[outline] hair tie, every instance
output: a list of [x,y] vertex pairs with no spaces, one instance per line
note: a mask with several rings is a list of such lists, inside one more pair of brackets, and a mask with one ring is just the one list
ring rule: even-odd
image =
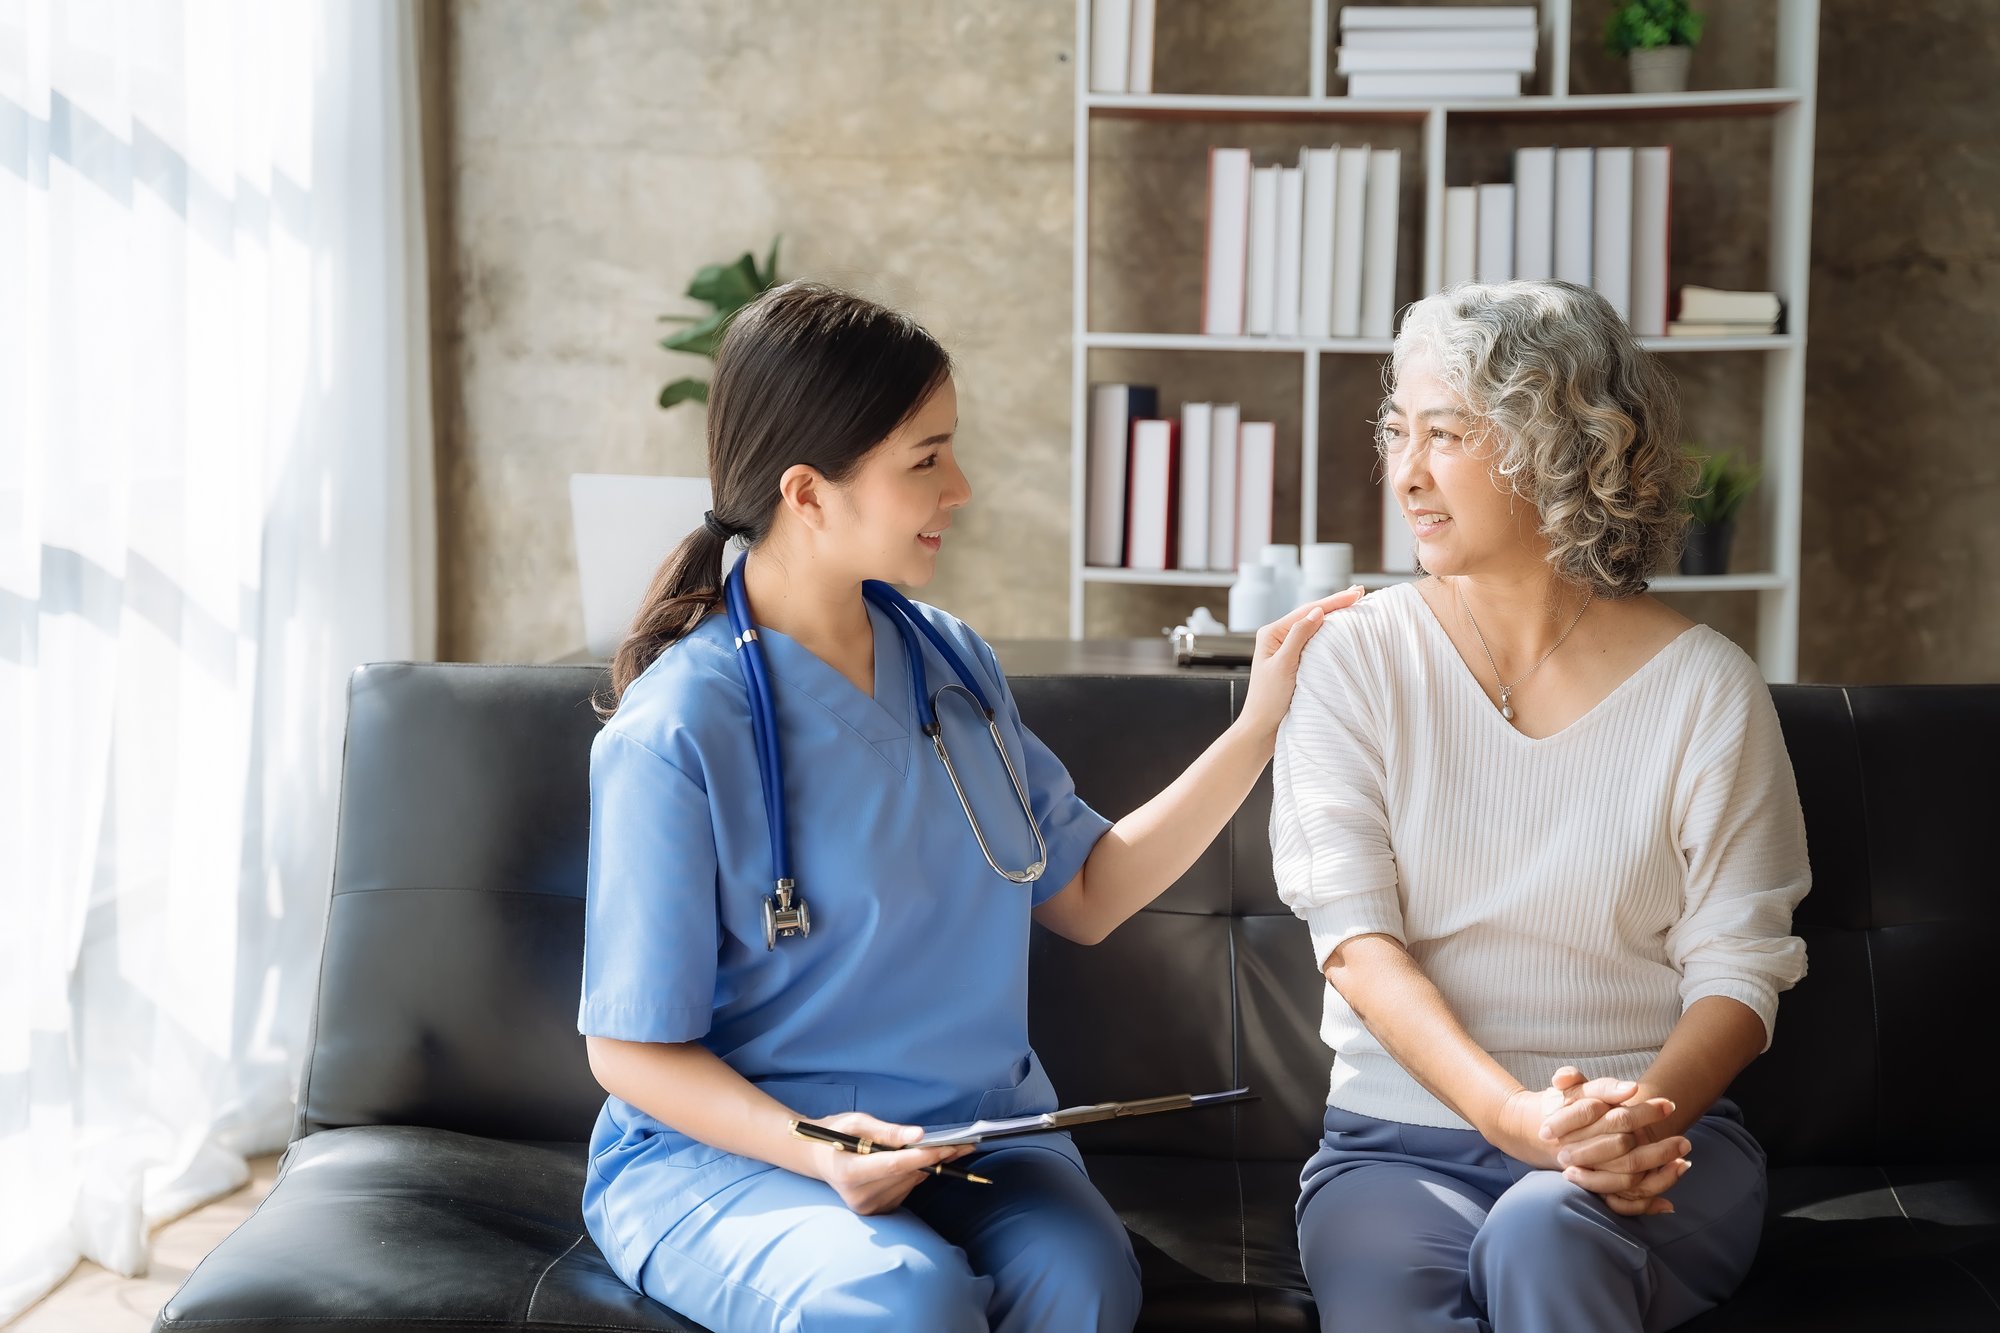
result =
[[719,520],[712,510],[704,512],[703,523],[707,530],[718,539],[725,542],[741,534],[742,529],[732,528]]

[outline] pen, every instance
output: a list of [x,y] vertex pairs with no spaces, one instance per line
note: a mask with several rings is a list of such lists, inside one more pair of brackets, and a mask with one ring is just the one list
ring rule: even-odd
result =
[[[791,1132],[799,1137],[832,1145],[843,1151],[866,1155],[875,1152],[891,1152],[900,1150],[879,1144],[871,1140],[850,1135],[809,1122],[794,1120],[789,1122]],[[983,1184],[992,1184],[991,1180],[949,1163],[935,1163],[921,1169],[934,1176],[947,1177]]]

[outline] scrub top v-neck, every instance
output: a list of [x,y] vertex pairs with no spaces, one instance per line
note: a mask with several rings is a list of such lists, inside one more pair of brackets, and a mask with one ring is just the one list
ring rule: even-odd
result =
[[[580,1031],[634,1042],[699,1042],[785,1105],[809,1118],[857,1109],[890,1121],[928,1125],[1054,1109],[1056,1096],[1028,1042],[1026,1000],[1030,911],[1073,879],[1108,823],[1079,798],[1063,765],[1025,728],[990,647],[954,617],[917,605],[981,677],[1047,843],[1047,870],[1035,884],[1013,884],[986,863],[942,765],[916,723],[905,646],[885,611],[868,606],[875,637],[874,697],[783,633],[760,629],[784,751],[783,777],[798,888],[812,908],[813,931],[766,948],[761,905],[774,880],[748,703],[724,616],[712,614],[633,682],[593,746],[591,842]],[[1035,847],[981,717],[961,696],[947,695],[938,708],[946,739],[1002,865],[1029,864]],[[615,1097],[608,1100],[592,1143],[594,1187],[641,1160],[693,1162],[721,1158]],[[933,647],[922,648],[932,682],[954,679]]]

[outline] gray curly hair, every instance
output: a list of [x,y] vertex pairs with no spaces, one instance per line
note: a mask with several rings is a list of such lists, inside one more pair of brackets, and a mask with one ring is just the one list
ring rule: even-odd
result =
[[[1561,281],[1518,281],[1499,284],[1464,283],[1411,305],[1394,342],[1390,379],[1412,360],[1427,359],[1489,433],[1496,477],[1537,510],[1556,574],[1612,599],[1645,592],[1650,576],[1676,558],[1685,537],[1684,501],[1694,473],[1680,446],[1679,406],[1671,379],[1600,294]],[[1378,418],[1378,449],[1390,404],[1386,398]]]

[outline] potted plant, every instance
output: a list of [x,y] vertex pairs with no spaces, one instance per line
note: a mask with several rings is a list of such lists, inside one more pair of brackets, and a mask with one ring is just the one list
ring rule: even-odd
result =
[[1705,455],[1689,450],[1699,466],[1698,480],[1686,503],[1689,523],[1679,571],[1687,575],[1713,575],[1727,573],[1736,517],[1760,479],[1760,470],[1754,463],[1726,451]]
[[[731,264],[709,264],[700,269],[685,292],[688,297],[709,303],[714,309],[707,316],[663,315],[660,322],[682,323],[689,326],[661,340],[659,345],[667,350],[713,358],[725,330],[738,310],[778,283],[776,267],[780,239],[775,237],[761,272],[753,256],[747,251]],[[708,382],[685,376],[664,386],[658,398],[659,406],[664,409],[685,401],[707,402]]]
[[1700,41],[1704,16],[1693,12],[1686,0],[1630,0],[1613,8],[1604,36],[1610,54],[1628,60],[1634,94],[1684,93],[1692,49]]

